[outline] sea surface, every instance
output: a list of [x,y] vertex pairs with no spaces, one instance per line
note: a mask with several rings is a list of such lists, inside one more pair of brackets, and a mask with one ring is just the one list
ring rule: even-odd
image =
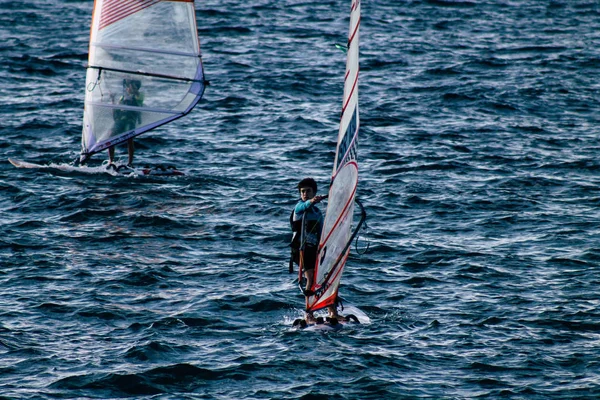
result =
[[[195,1],[208,88],[204,98],[189,116],[136,138],[136,165],[174,164],[188,174],[182,177],[133,177],[17,169],[7,162],[8,157],[39,163],[69,164],[79,155],[92,0],[0,0],[0,399],[600,399],[600,3],[589,0],[362,0],[358,195],[369,215],[346,267],[340,291],[345,303],[368,316],[364,323],[333,332],[294,331],[290,324],[303,313],[303,297],[288,267],[289,214],[298,196],[294,185],[303,177],[313,176],[326,194],[332,170],[342,99],[346,55],[334,46],[347,40],[350,0]],[[106,151],[91,158],[97,167],[107,158]],[[119,147],[116,158],[126,161],[126,147]]]

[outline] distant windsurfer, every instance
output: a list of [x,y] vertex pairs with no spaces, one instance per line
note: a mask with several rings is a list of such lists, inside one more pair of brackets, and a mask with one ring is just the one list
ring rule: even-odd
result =
[[[297,186],[300,195],[300,199],[295,206],[292,214],[291,221],[293,236],[291,244],[292,258],[294,263],[300,266],[306,282],[303,292],[306,297],[312,296],[314,294],[312,290],[314,279],[314,271],[317,259],[318,248],[324,219],[322,213],[316,205],[327,196],[317,195],[317,182],[312,178],[305,178],[300,181]],[[341,319],[342,317],[337,314],[335,305],[328,307],[329,317]],[[306,316],[306,321],[311,323],[316,321],[311,311],[307,311]]]
[[[114,125],[113,129],[113,133],[121,133],[135,129],[138,123],[141,123],[141,112],[132,110],[124,110],[115,108],[113,112]],[[118,104],[139,107],[143,105],[144,96],[140,91],[141,81],[132,79],[123,79],[123,96],[119,99]],[[128,166],[132,168],[134,155],[134,149],[133,138],[129,138],[127,142],[128,148]],[[113,161],[114,157],[114,145],[108,148],[109,158],[109,167],[114,165]]]

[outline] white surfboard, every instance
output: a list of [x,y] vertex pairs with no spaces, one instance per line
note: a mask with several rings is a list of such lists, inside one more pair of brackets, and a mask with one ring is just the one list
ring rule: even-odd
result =
[[50,172],[54,171],[90,174],[107,174],[115,176],[184,176],[185,172],[177,169],[176,167],[159,165],[155,166],[146,166],[142,168],[109,168],[105,165],[93,167],[85,166],[75,166],[67,164],[57,164],[51,163],[46,165],[28,162],[26,161],[8,158],[8,161],[14,166],[18,168],[46,170]]

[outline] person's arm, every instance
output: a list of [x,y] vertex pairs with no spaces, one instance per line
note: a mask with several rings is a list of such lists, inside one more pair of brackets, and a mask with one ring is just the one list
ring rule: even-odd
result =
[[296,216],[297,215],[301,215],[307,210],[314,204],[313,200],[314,198],[304,202],[300,201],[296,204],[295,209]]
[[304,212],[310,208],[315,204],[320,202],[326,196],[316,196],[311,199],[304,202],[300,201],[297,203],[294,210],[296,215],[300,217]]

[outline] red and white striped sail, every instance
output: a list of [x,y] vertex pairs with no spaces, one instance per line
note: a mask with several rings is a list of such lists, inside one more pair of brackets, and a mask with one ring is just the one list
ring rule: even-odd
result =
[[[83,162],[93,154],[187,114],[201,100],[205,87],[204,76],[193,0],[95,0],[90,37],[88,66],[86,79],[81,161]],[[126,83],[133,80],[140,84],[141,101],[131,104],[123,104]],[[116,115],[123,115],[123,110],[134,117],[135,123],[115,124]]]
[[328,204],[322,233],[314,279],[313,290],[316,294],[307,299],[307,311],[314,311],[335,304],[341,277],[349,252],[348,243],[351,237],[355,195],[358,182],[357,146],[359,127],[358,92],[359,54],[360,0],[352,0],[348,41],[346,69],[342,110],[337,147],[328,199]]

